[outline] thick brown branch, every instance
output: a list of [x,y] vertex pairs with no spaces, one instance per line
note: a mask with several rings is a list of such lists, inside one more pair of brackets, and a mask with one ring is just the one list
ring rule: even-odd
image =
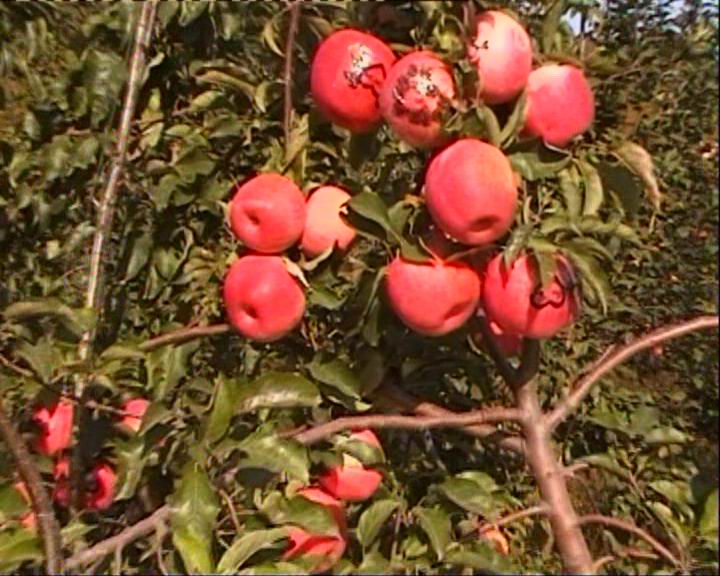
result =
[[194,339],[224,334],[230,332],[231,328],[228,324],[219,324],[215,325],[191,327],[192,328],[183,328],[154,337],[142,343],[137,347],[144,352],[148,352],[164,346],[184,343]]
[[611,517],[597,514],[584,515],[579,520],[580,524],[589,524],[594,523],[616,528],[620,529],[633,534],[647,542],[656,552],[677,567],[681,567],[682,563],[663,545],[646,531],[638,527],[634,523]]
[[464,427],[468,425],[508,421],[518,421],[521,417],[521,413],[517,409],[502,407],[493,407],[461,414],[434,417],[387,415],[375,415],[342,417],[295,434],[294,438],[302,443],[307,445],[315,443],[341,431],[359,428],[393,428],[415,430],[424,430],[434,428],[445,428]]
[[[394,409],[405,412],[411,412],[420,416],[446,417],[456,415],[456,413],[438,405],[417,399],[393,384],[385,383],[373,393],[373,403],[381,408]],[[494,426],[486,424],[476,424],[463,427],[459,430],[478,438],[496,441],[500,447],[522,455],[524,448],[524,443],[521,438],[514,436],[507,436],[499,432]]]
[[284,117],[283,122],[286,156],[286,161],[290,161],[290,141],[293,106],[292,99],[292,91],[293,57],[295,41],[297,35],[301,4],[301,0],[291,0],[290,9],[290,18],[286,42],[284,70],[283,78],[284,82]]
[[6,414],[0,399],[0,432],[16,462],[19,473],[28,489],[32,507],[36,515],[45,553],[45,569],[47,574],[59,574],[63,572],[62,546],[59,526],[54,514],[50,499],[43,485],[42,479],[23,440]]
[[71,570],[77,569],[83,566],[100,559],[155,530],[170,518],[171,508],[168,504],[158,509],[152,514],[134,525],[127,528],[116,535],[100,542],[87,549],[77,553],[68,559],[66,563],[67,568]]
[[702,316],[692,320],[661,328],[647,334],[622,347],[613,347],[608,351],[588,369],[585,375],[572,387],[572,391],[545,417],[550,432],[569,416],[583,401],[589,393],[593,385],[609,372],[632,356],[643,350],[650,348],[662,342],[704,329],[717,329],[719,322],[718,316]]

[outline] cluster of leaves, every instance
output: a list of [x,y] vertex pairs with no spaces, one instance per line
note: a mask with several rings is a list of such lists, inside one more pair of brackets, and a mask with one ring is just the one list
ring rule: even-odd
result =
[[[369,137],[355,137],[318,119],[308,95],[308,65],[319,40],[346,24],[373,30],[401,53],[422,44],[454,62],[460,86],[473,78],[464,56],[464,15],[461,2],[304,2],[296,45],[291,136],[287,155],[283,130],[283,59],[288,10],[284,3],[161,2],[107,261],[104,316],[92,319],[82,307],[96,204],[117,119],[138,10],[134,4],[11,3],[0,5],[0,66],[4,79],[0,100],[0,270],[0,354],[34,373],[31,378],[3,371],[0,390],[21,429],[29,432],[29,408],[38,398],[58,392],[72,393],[74,379],[91,373],[77,357],[79,337],[94,322],[100,327],[90,393],[97,403],[116,406],[129,395],[153,400],[139,435],[118,436],[105,412],[97,412],[79,440],[87,463],[101,455],[115,463],[120,477],[116,502],[109,513],[62,517],[65,546],[97,541],[170,501],[174,508],[172,546],[161,538],[132,544],[111,568],[118,572],[301,571],[302,563],[278,562],[288,523],[323,533],[335,529],[325,510],[292,494],[345,452],[384,469],[386,481],[372,502],[348,507],[352,541],[337,571],[554,570],[560,565],[547,551],[543,521],[509,526],[511,561],[477,539],[477,523],[535,503],[536,487],[523,466],[505,453],[456,432],[382,432],[387,459],[381,463],[339,438],[310,449],[276,432],[372,409],[371,396],[387,375],[411,393],[458,410],[511,400],[484,356],[468,346],[463,332],[435,340],[409,335],[383,303],[381,285],[385,263],[397,251],[414,260],[428,257],[420,240],[429,223],[420,194],[427,155],[405,147],[384,128]],[[448,119],[448,130],[481,137],[501,146],[523,178],[522,209],[504,248],[510,256],[528,247],[541,256],[560,249],[570,255],[582,276],[587,312],[564,340],[545,343],[542,392],[548,400],[559,397],[579,368],[609,343],[663,321],[714,310],[717,294],[715,213],[717,209],[717,24],[699,3],[688,3],[674,16],[656,2],[593,1],[505,2],[526,23],[544,58],[582,63],[599,99],[594,130],[568,152],[518,139],[525,99],[505,107],[474,106]],[[649,374],[647,356],[608,379],[575,422],[559,431],[564,460],[589,464],[571,484],[578,509],[638,518],[675,544],[688,568],[717,567],[717,491],[708,498],[717,477],[706,456],[716,442],[717,360],[712,341],[698,336],[668,350]],[[223,322],[220,287],[228,263],[240,249],[226,227],[226,204],[236,183],[267,169],[286,172],[306,190],[330,182],[351,191],[350,217],[361,236],[348,253],[309,260],[289,253],[307,286],[309,309],[299,332],[274,345],[259,345],[230,334],[144,352],[139,343],[156,334],[186,325]],[[4,571],[41,559],[37,539],[12,520],[24,506],[13,490],[9,454],[0,451],[0,471],[8,485],[0,491],[0,566]],[[624,539],[598,528],[590,543],[598,557],[611,547],[623,571],[643,573],[658,565],[628,557]],[[578,37],[563,17],[579,17],[586,33]]]

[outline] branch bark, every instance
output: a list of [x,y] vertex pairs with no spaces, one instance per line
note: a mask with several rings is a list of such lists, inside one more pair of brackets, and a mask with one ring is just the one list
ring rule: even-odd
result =
[[434,428],[463,427],[470,425],[493,422],[512,421],[518,421],[522,416],[519,410],[503,407],[493,407],[451,416],[447,415],[435,417],[387,415],[348,416],[339,418],[294,434],[293,437],[300,442],[307,445],[313,444],[341,431],[359,428],[394,428],[414,430],[424,430]]
[[572,391],[564,399],[560,401],[550,414],[545,417],[546,424],[551,432],[579,406],[591,391],[593,385],[609,372],[632,356],[659,343],[697,331],[705,329],[717,329],[719,322],[718,316],[701,316],[694,319],[655,330],[622,347],[611,346],[588,370],[585,375],[572,387]]
[[158,509],[152,514],[134,525],[127,528],[116,535],[100,542],[89,548],[73,555],[67,560],[66,565],[68,569],[73,570],[102,558],[151,532],[168,520],[171,514],[171,508],[168,504]]
[[200,326],[188,328],[183,328],[154,337],[138,345],[139,351],[148,352],[164,346],[184,343],[194,339],[224,334],[231,331],[231,327],[227,324],[216,324],[218,325]]
[[[376,405],[406,412],[412,412],[420,416],[444,417],[453,416],[457,413],[432,403],[415,398],[398,387],[389,383],[385,383],[373,393],[373,401]],[[500,447],[522,455],[524,450],[524,442],[522,438],[515,436],[510,436],[500,433],[494,426],[487,424],[474,424],[460,428],[462,431],[477,438],[495,441]]]
[[682,567],[682,563],[663,545],[646,531],[638,527],[634,523],[611,517],[598,514],[583,515],[579,520],[580,524],[587,524],[594,523],[616,528],[626,531],[646,541],[658,554],[662,556],[676,567]]
[[32,506],[37,518],[45,554],[45,569],[47,574],[61,574],[63,570],[62,544],[59,525],[55,516],[50,498],[44,487],[40,474],[25,443],[4,410],[1,398],[0,401],[0,432],[15,460],[21,477],[27,486]]
[[291,0],[290,9],[290,18],[286,42],[285,55],[284,72],[283,76],[284,82],[284,121],[283,123],[284,131],[286,163],[290,161],[290,140],[293,108],[292,97],[292,87],[293,59],[295,40],[297,35],[301,4],[301,0]]

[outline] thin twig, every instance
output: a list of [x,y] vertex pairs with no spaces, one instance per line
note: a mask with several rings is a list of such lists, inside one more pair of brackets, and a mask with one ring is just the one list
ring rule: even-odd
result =
[[17,365],[4,356],[5,355],[0,354],[0,363],[7,368],[18,375],[28,378],[34,378],[35,376],[34,372]]
[[603,376],[637,353],[650,348],[662,342],[704,329],[717,329],[719,322],[718,316],[701,316],[692,320],[660,328],[636,339],[632,342],[621,347],[614,347],[610,353],[607,352],[587,370],[586,374],[571,388],[571,392],[545,417],[545,421],[550,431],[554,429],[572,413],[583,401],[589,393],[593,385],[599,381]]
[[306,445],[315,443],[341,431],[358,428],[390,428],[416,430],[425,430],[433,428],[453,428],[485,423],[509,421],[518,421],[523,416],[518,409],[503,407],[491,407],[484,409],[458,414],[435,417],[389,415],[375,415],[342,417],[308,429],[293,436],[293,438]]
[[615,560],[615,557],[611,555],[606,555],[596,560],[593,564],[593,573],[597,572],[605,565]]
[[533,506],[529,508],[517,511],[504,516],[493,522],[489,522],[490,525],[497,527],[501,527],[506,525],[531,516],[547,514],[548,510],[547,506],[544,504]]
[[629,532],[644,540],[660,555],[677,567],[681,567],[682,563],[663,545],[646,531],[638,527],[634,523],[611,517],[598,514],[583,515],[579,520],[579,524],[589,524],[594,523],[616,528]]
[[[395,385],[386,382],[373,393],[373,403],[377,406],[385,407],[405,412],[411,412],[420,416],[430,416],[439,417],[452,416],[456,413],[441,406],[414,397]],[[522,455],[525,447],[522,438],[515,436],[508,436],[501,433],[492,425],[484,424],[476,424],[460,428],[461,431],[481,439],[493,440],[502,448],[515,452]]]
[[157,526],[162,524],[169,519],[171,512],[171,507],[168,505],[164,505],[149,516],[134,525],[127,528],[116,535],[100,542],[87,549],[75,554],[68,559],[66,563],[67,568],[71,570],[79,568],[82,566],[103,558],[118,548],[123,547],[136,540],[157,529]]
[[284,70],[283,78],[284,82],[284,121],[283,123],[286,155],[285,161],[289,161],[290,151],[290,141],[292,114],[293,113],[292,92],[293,57],[295,41],[297,35],[301,4],[301,0],[291,0],[290,9],[290,18],[286,42]]
[[19,473],[28,489],[31,504],[37,519],[45,553],[45,569],[47,574],[61,574],[63,570],[62,544],[59,525],[53,511],[51,501],[43,485],[42,479],[24,442],[5,412],[0,399],[0,432],[16,462]]
[[139,351],[148,352],[164,346],[184,343],[194,339],[224,334],[230,332],[231,328],[228,324],[216,324],[218,325],[200,326],[188,328],[183,328],[154,337],[142,343],[138,347]]

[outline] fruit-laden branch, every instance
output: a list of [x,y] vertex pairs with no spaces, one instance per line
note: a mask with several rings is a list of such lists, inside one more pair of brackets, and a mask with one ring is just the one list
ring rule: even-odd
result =
[[284,82],[284,123],[283,121],[286,157],[285,159],[288,163],[291,150],[290,144],[291,124],[293,107],[292,98],[292,89],[293,57],[295,41],[297,35],[301,4],[301,0],[290,0],[290,18],[286,42],[284,70],[283,78]]
[[582,524],[589,524],[594,523],[616,528],[629,532],[646,541],[653,549],[676,567],[682,567],[682,563],[663,545],[646,531],[638,527],[634,523],[611,517],[597,514],[590,514],[582,517],[578,520]]
[[[446,417],[456,415],[456,413],[443,407],[414,397],[393,384],[385,383],[373,393],[373,403],[382,409],[395,409],[406,412],[412,412],[417,415],[422,416]],[[488,424],[476,424],[462,427],[461,431],[481,439],[494,440],[500,447],[522,455],[524,450],[524,442],[522,438],[515,436],[508,436],[501,433],[493,426]]]
[[313,444],[341,431],[359,428],[390,428],[414,430],[424,430],[434,428],[461,428],[471,425],[487,423],[497,423],[507,421],[520,421],[523,415],[518,409],[503,407],[491,407],[482,410],[472,411],[460,414],[437,416],[439,417],[417,416],[382,415],[353,416],[342,417],[297,433],[293,433],[292,437],[302,443],[308,445]]
[[639,352],[652,347],[662,342],[704,329],[717,329],[719,324],[719,316],[701,316],[691,320],[657,329],[621,347],[613,346],[602,355],[587,371],[585,375],[571,388],[573,390],[544,418],[550,431],[554,429],[572,413],[583,401],[589,393],[593,385],[599,381],[603,376],[628,359]]
[[81,567],[106,556],[116,550],[121,548],[155,530],[169,519],[172,511],[170,505],[164,505],[149,516],[122,531],[118,534],[102,541],[89,548],[75,554],[67,560],[66,565],[68,569],[73,570]]
[[28,490],[32,507],[37,518],[45,554],[45,569],[47,574],[59,574],[63,572],[63,562],[60,529],[52,507],[51,501],[42,483],[42,479],[24,442],[5,412],[0,399],[0,432],[16,462],[19,473]]

